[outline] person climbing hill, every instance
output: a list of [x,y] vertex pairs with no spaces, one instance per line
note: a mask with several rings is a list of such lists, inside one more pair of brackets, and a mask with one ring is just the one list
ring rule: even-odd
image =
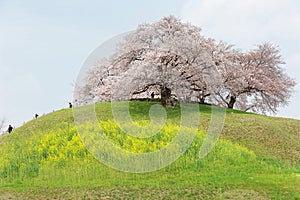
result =
[[11,133],[13,129],[13,128],[10,124],[8,128],[8,133]]

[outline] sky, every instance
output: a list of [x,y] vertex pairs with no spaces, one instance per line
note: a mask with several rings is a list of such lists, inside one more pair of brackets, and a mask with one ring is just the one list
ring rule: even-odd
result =
[[189,22],[202,28],[202,35],[235,44],[235,48],[247,51],[264,42],[269,42],[279,46],[286,65],[283,66],[288,74],[296,80],[298,84],[288,106],[279,110],[278,116],[300,119],[300,108],[298,104],[300,100],[299,87],[300,79],[300,12],[300,2],[295,0],[163,0],[142,1],[138,0],[95,0],[85,1],[81,0],[47,1],[28,0],[24,1],[18,0],[0,0],[0,119],[4,117],[6,121],[6,125],[11,124],[16,127],[32,119],[35,113],[41,115],[67,107],[73,96],[73,87],[82,65],[92,51],[105,41],[119,34],[133,30],[140,24],[155,22],[164,16],[173,15],[185,22]]

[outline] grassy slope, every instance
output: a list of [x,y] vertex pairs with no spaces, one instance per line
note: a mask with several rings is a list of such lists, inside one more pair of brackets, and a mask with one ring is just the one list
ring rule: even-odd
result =
[[[222,199],[226,198],[247,199],[300,199],[300,124],[298,120],[268,117],[231,110],[227,111],[225,126],[221,138],[211,153],[203,159],[198,159],[197,154],[203,138],[202,131],[199,132],[191,148],[177,161],[171,165],[159,171],[143,174],[133,174],[120,172],[109,168],[103,165],[96,160],[86,151],[79,138],[74,127],[71,109],[64,109],[47,115],[27,123],[12,134],[0,137],[0,198],[16,198],[21,197],[30,199],[35,198],[92,198],[120,198],[124,197],[145,198],[152,197],[185,198]],[[135,120],[147,120],[149,108],[154,103],[140,102],[132,102],[131,107],[131,114]],[[106,121],[112,118],[109,103],[99,103],[96,108],[99,119]],[[201,129],[206,130],[210,121],[210,106],[201,106]],[[168,109],[168,123],[177,124],[180,120],[180,109]],[[131,141],[126,137],[122,137],[122,144]],[[115,133],[113,130],[110,136],[114,140]],[[172,133],[167,133],[168,137],[172,137]],[[141,144],[141,149],[146,147]],[[116,139],[115,143],[121,142]]]

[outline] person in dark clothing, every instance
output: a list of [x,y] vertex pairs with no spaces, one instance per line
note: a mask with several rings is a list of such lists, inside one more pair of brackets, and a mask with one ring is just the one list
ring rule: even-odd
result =
[[37,119],[39,115],[36,113],[35,115],[35,119]]
[[11,133],[13,129],[14,128],[10,125],[9,124],[8,131],[10,133]]
[[72,104],[73,103],[69,102],[69,108],[72,108]]
[[151,98],[153,99],[155,95],[153,91],[151,94]]

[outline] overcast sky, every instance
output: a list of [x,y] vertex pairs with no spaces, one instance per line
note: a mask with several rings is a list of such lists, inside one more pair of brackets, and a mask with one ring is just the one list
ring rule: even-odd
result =
[[295,93],[288,107],[281,109],[277,115],[281,116],[300,119],[300,108],[298,104],[300,100],[299,88],[300,78],[300,11],[300,3],[296,0],[163,0],[153,0],[149,1],[131,0],[122,1],[112,0],[92,0],[88,1],[76,0],[32,1],[0,0],[0,117],[6,117],[7,123],[17,126],[33,118],[35,113],[41,114],[67,107],[69,101],[72,101],[72,85],[75,81],[82,64],[91,52],[103,42],[116,35],[135,29],[138,24],[157,21],[164,16],[173,14],[186,22],[190,22],[201,27],[204,36],[226,41],[245,51],[250,49],[263,42],[270,42],[280,46],[282,54],[287,64],[284,66],[288,74],[297,80],[298,84],[295,89]]

